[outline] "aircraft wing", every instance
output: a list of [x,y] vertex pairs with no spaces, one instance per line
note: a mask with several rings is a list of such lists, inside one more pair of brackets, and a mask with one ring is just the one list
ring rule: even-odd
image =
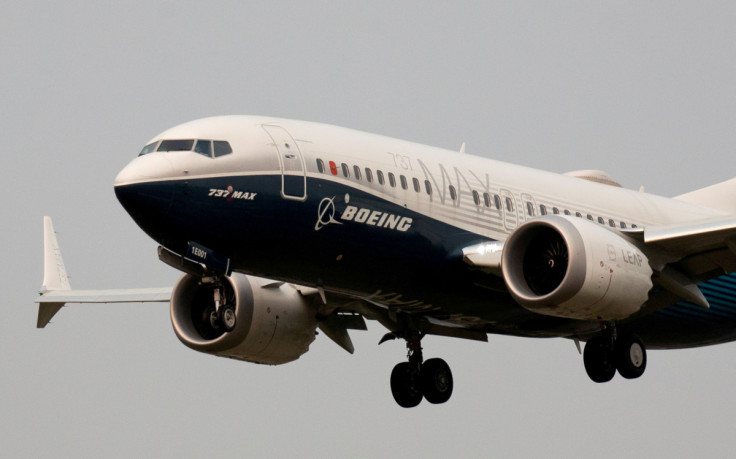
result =
[[625,234],[644,244],[642,248],[646,250],[657,251],[673,266],[693,280],[702,281],[727,273],[736,272],[736,217],[732,216],[703,220],[687,224],[651,227],[624,231]]
[[644,232],[644,241],[649,244],[660,245],[669,249],[688,254],[727,245],[732,245],[736,239],[736,217],[730,216],[726,218],[711,219],[688,225],[678,225],[647,228]]
[[[726,272],[736,272],[736,216],[703,220],[692,223],[621,230],[622,233],[643,244],[643,249],[658,250],[671,262],[679,262],[686,261],[691,275],[702,275],[719,266]],[[468,264],[501,275],[501,261],[504,243],[500,241],[489,241],[465,247],[462,251],[464,261]]]
[[55,314],[67,303],[131,303],[154,302],[170,302],[172,287],[164,288],[126,289],[102,290],[55,290],[42,292],[35,302],[39,304],[39,311],[37,323],[37,328],[44,328]]
[[36,301],[39,305],[37,328],[44,328],[55,314],[67,303],[112,303],[169,302],[171,296],[172,288],[156,288],[101,290],[72,290],[68,278],[50,216],[44,218],[44,279],[43,286]]
[[[736,216],[728,216],[701,220],[684,224],[657,226],[619,230],[622,234],[633,240],[649,258],[653,269],[657,272],[654,281],[668,291],[683,299],[705,308],[709,307],[708,302],[698,287],[699,283],[729,273],[736,272]],[[499,277],[503,277],[501,261],[505,242],[488,241],[463,248],[463,260],[469,265]]]
[[166,287],[164,288],[121,289],[99,290],[63,290],[49,291],[40,296],[35,302],[40,304],[61,302],[64,303],[109,303],[170,302],[172,287]]

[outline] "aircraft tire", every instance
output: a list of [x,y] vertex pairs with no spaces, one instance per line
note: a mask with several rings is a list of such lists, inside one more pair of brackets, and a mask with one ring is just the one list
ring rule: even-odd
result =
[[593,337],[587,341],[583,354],[585,369],[590,379],[597,383],[602,383],[610,381],[616,373],[616,366],[614,360],[614,352],[610,345],[601,337]]
[[620,375],[627,379],[634,379],[639,377],[644,373],[647,362],[646,349],[641,339],[634,335],[628,335],[617,339],[615,350],[616,367]]
[[422,391],[425,399],[432,404],[439,404],[447,402],[452,395],[453,387],[453,380],[451,371],[448,365],[444,360],[438,358],[434,358],[425,361],[422,365],[420,375]]
[[418,383],[418,376],[414,370],[412,364],[408,362],[403,362],[396,365],[392,371],[390,383],[393,396],[397,404],[405,408],[411,408],[417,406],[421,401],[423,396]]
[[236,316],[234,308],[231,306],[222,306],[220,309],[220,325],[226,332],[230,332],[234,330],[236,325]]
[[204,314],[205,320],[209,325],[212,330],[216,331],[220,329],[220,324],[216,310],[214,306],[209,306],[204,310]]

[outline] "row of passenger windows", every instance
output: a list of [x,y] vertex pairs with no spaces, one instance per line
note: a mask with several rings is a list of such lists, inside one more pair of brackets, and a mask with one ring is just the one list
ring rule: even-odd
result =
[[[409,190],[409,181],[405,175],[399,175],[398,183],[395,175],[389,171],[385,176],[382,170],[375,170],[375,179],[380,185],[384,185],[387,179],[389,185],[394,188],[399,184],[403,190]],[[355,165],[352,170],[353,175],[357,181],[363,180],[363,171],[359,166]],[[351,169],[346,163],[342,163],[340,167],[342,174],[345,178],[351,178]],[[366,182],[374,183],[374,175],[372,169],[366,167],[364,170]],[[415,178],[411,178],[412,188],[417,192],[421,192],[421,185],[419,179]],[[338,175],[339,171],[337,165],[333,161],[329,161],[329,172],[333,175]],[[321,159],[317,159],[317,166],[320,173],[326,173],[325,163]],[[424,184],[425,191],[428,195],[432,195],[432,187],[429,181],[425,179]]]
[[[600,216],[596,219],[590,214],[588,214],[584,217],[591,221],[596,221],[600,224],[612,227],[619,227],[625,230],[628,226],[627,223],[621,220],[617,225],[616,221],[610,218],[606,219]],[[534,205],[530,202],[526,202],[527,212],[528,216],[534,216]],[[547,215],[549,212],[547,206],[540,204],[539,209],[540,215]],[[560,210],[556,207],[552,207],[551,212],[553,214],[561,214]],[[570,211],[566,209],[562,211],[562,213],[569,216],[574,214]],[[582,212],[574,212],[575,217],[583,218]],[[637,224],[631,224],[630,228],[637,228]]]
[[[487,192],[480,194],[477,190],[472,190],[473,201],[477,207],[483,205],[488,208],[494,208],[501,211],[503,206],[508,213],[514,212],[514,200],[509,196],[502,197],[498,194],[491,194]],[[335,162],[329,160],[327,169],[322,159],[317,159],[317,168],[320,173],[330,173],[336,176],[341,172],[343,177],[351,178],[351,168],[345,163],[341,163],[339,169]],[[362,170],[355,164],[352,169],[352,175],[358,181],[362,180],[364,171],[366,181],[371,183],[375,180],[372,169],[366,167]],[[598,223],[616,228],[617,224],[613,219],[606,219],[597,216]],[[532,217],[536,215],[534,203],[526,200],[526,213]],[[391,172],[387,172],[388,184],[394,189],[397,185],[396,176]],[[383,186],[386,182],[383,171],[376,169],[375,174],[378,183]],[[409,182],[406,176],[399,174],[399,182],[404,190],[409,190]],[[572,216],[572,212],[566,209],[561,210],[557,207],[552,207],[551,213]],[[449,185],[450,198],[455,202],[458,198],[458,193],[454,185]],[[415,176],[411,181],[414,191],[421,192],[421,183]],[[430,180],[424,180],[424,190],[428,195],[432,195],[432,186]],[[539,204],[539,215],[547,215],[551,212],[546,205]],[[623,229],[628,227],[627,222],[619,221],[618,226]],[[592,215],[587,214],[586,218],[592,222],[597,220]],[[583,218],[582,212],[574,212],[575,217]],[[637,228],[637,224],[631,224],[630,228]]]
[[232,153],[232,149],[229,142],[225,141],[194,139],[181,139],[177,140],[162,140],[151,143],[145,146],[139,154],[139,157],[155,151],[162,152],[187,151],[193,151],[208,157],[218,157]]

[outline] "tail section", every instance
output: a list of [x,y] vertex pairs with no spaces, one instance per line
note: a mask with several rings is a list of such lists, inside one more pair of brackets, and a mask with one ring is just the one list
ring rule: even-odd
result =
[[685,202],[722,211],[731,214],[736,214],[736,177],[735,178],[722,182],[675,197],[675,199]]
[[[66,270],[53,226],[51,218],[45,215],[44,220],[44,278],[42,287],[40,293],[42,295],[50,291],[71,290]],[[55,314],[64,306],[65,302],[45,302],[39,304],[37,324],[37,328],[44,328]]]

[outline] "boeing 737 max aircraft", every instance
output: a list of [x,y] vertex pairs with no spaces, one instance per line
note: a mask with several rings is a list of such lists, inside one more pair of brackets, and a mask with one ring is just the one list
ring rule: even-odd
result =
[[486,341],[489,333],[529,337],[561,337],[586,342],[582,360],[591,380],[604,383],[614,377],[637,378],[645,371],[647,348],[670,349],[718,344],[736,339],[736,223],[736,178],[671,199],[628,190],[601,171],[580,171],[561,175],[324,124],[254,116],[228,116],[202,119],[177,126],[158,135],[115,178],[116,197],[139,226],[160,245],[158,258],[185,273],[173,288],[83,291],[70,288],[50,218],[45,217],[45,278],[39,302],[38,327],[44,327],[65,303],[102,302],[169,302],[174,332],[187,347],[210,354],[264,364],[281,364],[300,358],[315,338],[317,328],[347,351],[354,351],[348,329],[365,329],[365,318],[378,321],[389,330],[382,340],[399,338],[407,342],[408,361],[397,364],[391,375],[391,390],[398,405],[411,408],[423,400],[441,404],[449,399],[454,385],[449,367],[441,358],[423,359],[420,341],[429,334]]

